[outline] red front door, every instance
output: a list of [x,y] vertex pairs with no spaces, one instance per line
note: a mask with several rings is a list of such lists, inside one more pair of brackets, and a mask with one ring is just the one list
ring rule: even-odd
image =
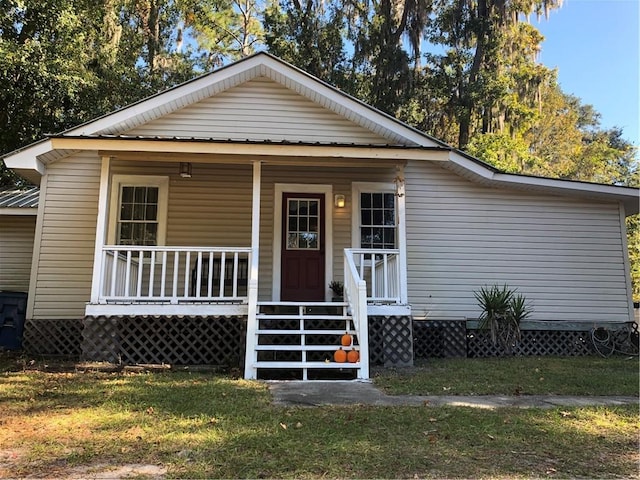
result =
[[281,301],[325,301],[325,277],[324,194],[311,194],[283,193],[283,216],[281,263]]

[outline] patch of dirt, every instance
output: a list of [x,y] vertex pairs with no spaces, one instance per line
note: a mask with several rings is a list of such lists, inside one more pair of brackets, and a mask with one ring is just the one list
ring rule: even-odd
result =
[[[39,475],[31,475],[24,477],[19,477],[23,480],[37,480],[53,478],[57,480],[124,480],[133,478],[138,479],[160,480],[164,479],[167,473],[167,468],[161,465],[143,464],[135,464],[113,465],[102,463],[98,463],[90,465],[73,467],[56,466],[55,471]],[[0,478],[15,478],[10,472],[14,463],[24,456],[25,452],[19,449],[7,449],[5,450],[0,450]]]
[[7,478],[9,470],[15,462],[24,456],[24,451],[20,449],[6,449],[4,450],[0,450],[0,478]]
[[158,479],[156,480],[164,479],[167,472],[167,468],[161,465],[139,464],[129,464],[116,466],[103,464],[98,464],[94,465],[78,467],[72,468],[65,472],[59,472],[58,478],[61,480],[121,480],[134,477],[139,478]]

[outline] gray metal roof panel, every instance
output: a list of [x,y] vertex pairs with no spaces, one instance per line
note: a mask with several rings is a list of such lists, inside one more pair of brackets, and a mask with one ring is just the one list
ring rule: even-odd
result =
[[37,187],[32,187],[21,189],[10,187],[8,188],[0,188],[0,208],[37,208],[38,206],[40,189]]
[[236,143],[256,145],[277,145],[310,146],[353,147],[377,148],[382,149],[398,149],[413,150],[436,151],[450,151],[454,148],[447,146],[429,146],[394,144],[367,144],[332,142],[313,142],[282,140],[257,140],[238,138],[214,138],[173,136],[110,134],[76,135],[51,134],[47,138],[93,139],[118,140],[172,141],[180,142],[215,143],[223,144]]

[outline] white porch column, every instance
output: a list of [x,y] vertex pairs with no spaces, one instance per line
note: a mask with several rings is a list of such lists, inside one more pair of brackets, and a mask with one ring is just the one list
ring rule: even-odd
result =
[[397,173],[395,181],[396,185],[396,189],[398,214],[398,240],[399,258],[400,280],[400,301],[402,305],[408,305],[408,290],[407,267],[407,250],[406,227],[406,204],[405,187],[404,166],[396,166]]
[[257,360],[255,346],[256,342],[258,286],[259,258],[260,216],[261,172],[261,161],[253,161],[253,181],[252,204],[252,222],[251,253],[251,260],[249,268],[248,291],[248,310],[246,340],[245,367],[244,379],[255,379],[257,375],[255,364]]
[[111,157],[105,156],[102,159],[99,194],[98,201],[98,211],[96,227],[96,233],[94,253],[94,258],[90,304],[97,304],[99,300],[102,271],[102,263],[103,261],[102,248],[105,244],[107,231],[109,208],[109,174]]

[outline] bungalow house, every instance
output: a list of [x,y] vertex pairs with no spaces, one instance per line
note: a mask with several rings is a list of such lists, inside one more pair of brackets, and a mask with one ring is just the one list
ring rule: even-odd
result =
[[[304,378],[316,378],[328,371],[351,371],[355,378],[368,378],[370,360],[406,365],[413,361],[413,322],[476,319],[480,311],[473,293],[486,284],[506,284],[522,292],[534,307],[531,320],[552,325],[581,325],[587,329],[601,322],[632,322],[633,312],[624,218],[638,212],[638,189],[510,174],[506,174],[376,110],[267,53],[260,53],[4,156],[5,165],[40,186],[28,288],[25,341],[34,352],[82,354],[86,359],[135,363],[216,363],[241,365],[246,378],[258,378],[263,371],[296,370]],[[346,331],[360,357],[347,365],[331,360]],[[0,288],[14,287],[6,270],[16,269],[2,249]],[[335,301],[328,285],[333,281],[344,283],[344,297]],[[16,287],[27,289],[26,278]]]

